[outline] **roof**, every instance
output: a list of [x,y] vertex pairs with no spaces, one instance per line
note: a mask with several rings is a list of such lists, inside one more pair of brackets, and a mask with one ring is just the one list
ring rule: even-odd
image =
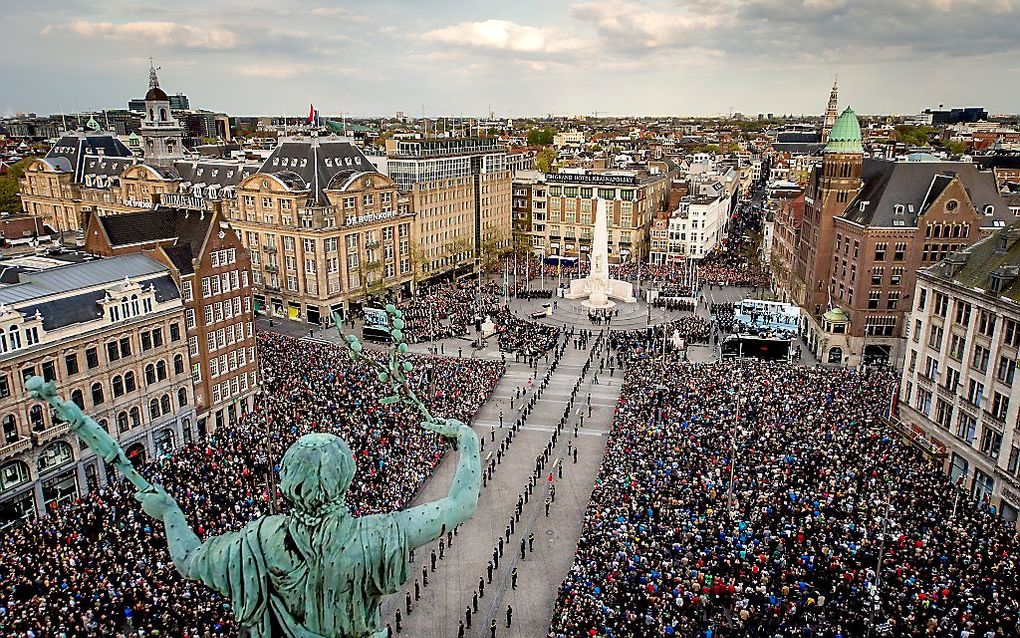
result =
[[106,284],[129,278],[141,277],[167,272],[166,266],[140,253],[133,254],[57,267],[24,275],[21,283],[6,287],[0,287],[0,303],[15,304],[38,298]]
[[378,172],[361,150],[351,144],[349,140],[312,137],[299,139],[294,138],[282,140],[259,169],[259,173],[276,175],[292,191],[309,191],[308,203],[312,205],[330,205],[325,193],[336,173],[346,170],[353,170],[363,172]]
[[[989,205],[994,208],[994,214],[983,218],[983,225],[991,226],[994,219],[1012,223],[1014,216],[998,191],[993,173],[980,171],[972,162],[902,162],[880,159],[864,159],[862,171],[863,188],[851,202],[842,217],[854,223],[867,226],[890,227],[897,225],[916,227],[918,218],[956,177],[960,179],[970,198],[972,204],[981,212]],[[902,213],[897,213],[897,206],[902,206]]]
[[172,166],[172,172],[183,181],[193,185],[202,183],[208,186],[215,184],[221,188],[235,186],[243,179],[257,172],[259,168],[258,163],[223,160],[207,159],[205,160],[183,160],[175,161]]
[[[1003,272],[1020,267],[1020,222],[1011,227],[1002,229],[962,251],[955,253],[942,262],[924,270],[928,275],[945,280],[951,279],[959,284],[972,289],[977,288],[987,292],[990,288],[992,274],[997,271]],[[1020,278],[1014,272],[1011,277],[1007,276],[1008,284],[996,294],[1015,302],[1020,302]],[[945,268],[953,261],[962,262],[962,267],[954,274]]]
[[838,117],[829,134],[828,141],[823,152],[830,153],[858,153],[863,154],[862,136],[859,122],[855,112],[848,106],[845,111]]
[[168,97],[166,93],[160,88],[157,86],[149,89],[146,94],[144,99],[147,101],[168,101]]
[[165,243],[164,250],[175,266],[183,274],[191,274],[194,270],[192,260],[200,254],[210,227],[215,215],[211,213],[203,213],[181,209],[159,207],[154,209],[130,213],[99,217],[98,220],[113,247],[155,243]]
[[49,151],[44,159],[52,166],[73,171],[73,181],[77,183],[81,182],[86,171],[86,158],[100,157],[109,158],[132,158],[132,152],[115,136],[109,133],[88,133],[80,132],[65,133]]

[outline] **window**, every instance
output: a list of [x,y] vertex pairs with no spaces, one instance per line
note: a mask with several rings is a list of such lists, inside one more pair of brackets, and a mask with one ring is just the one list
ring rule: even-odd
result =
[[955,334],[951,334],[949,356],[959,361],[962,361],[965,350],[966,342],[965,337]]
[[122,358],[130,356],[132,352],[129,338],[124,337],[119,340],[119,344],[120,354]]
[[32,406],[29,412],[29,421],[33,431],[41,431],[45,429],[45,423],[44,412],[42,406],[38,404]]
[[939,326],[933,324],[930,328],[928,342],[928,346],[937,352],[941,350],[944,333],[943,329]]
[[184,373],[184,361],[182,355],[178,354],[175,355],[173,360],[174,374],[177,375]]
[[944,294],[940,292],[936,292],[934,302],[934,306],[933,311],[935,315],[945,318],[948,311],[948,297]]
[[137,389],[137,385],[134,372],[132,371],[127,371],[124,375],[124,380],[125,392],[129,393],[134,391]]
[[1000,381],[1007,385],[1012,385],[1016,370],[1016,361],[1014,358],[1003,355],[999,359],[999,363],[997,367],[996,378]]
[[973,416],[961,411],[957,423],[957,429],[955,434],[969,444],[973,443],[976,436],[976,431],[977,421]]
[[170,337],[170,341],[173,342],[179,341],[181,339],[181,335],[180,324],[176,322],[170,324],[169,331]]
[[160,403],[158,399],[154,398],[149,401],[149,413],[151,419],[157,419],[160,415]]
[[66,373],[69,377],[79,373],[79,366],[76,353],[66,354],[64,360]]
[[939,365],[937,360],[931,357],[926,357],[924,376],[937,382],[939,373],[938,369]]
[[988,367],[990,352],[990,350],[979,344],[975,344],[972,362],[972,367],[981,372],[986,372]]
[[961,376],[959,371],[951,367],[946,367],[945,387],[951,392],[955,392],[959,385]]
[[92,401],[93,405],[99,405],[103,403],[105,399],[104,394],[102,383],[96,382],[92,384],[91,389]]
[[984,392],[984,386],[981,382],[971,379],[968,384],[967,401],[973,405],[980,407]]
[[158,381],[162,381],[167,379],[167,366],[165,361],[160,360],[156,362],[156,376]]
[[996,316],[983,309],[979,310],[979,316],[977,329],[980,334],[989,337],[993,335],[996,321]]
[[41,366],[42,376],[45,381],[56,381],[56,365],[54,361],[44,361]]
[[887,247],[887,243],[883,242],[876,244],[875,248],[874,259],[876,261],[884,261],[886,256]]
[[107,358],[110,363],[117,361],[120,357],[119,350],[117,342],[113,341],[106,344],[107,354]]
[[876,286],[881,286],[884,273],[884,268],[880,267],[876,267],[872,269],[871,285]]
[[918,304],[917,306],[919,310],[924,310],[926,305],[927,295],[927,289],[923,288],[919,288],[918,297]]
[[992,416],[997,419],[1005,420],[1008,409],[1009,401],[1008,396],[1004,395],[998,391],[994,391],[991,412]]
[[881,290],[870,290],[869,293],[868,305],[868,309],[878,309],[881,295]]
[[893,261],[903,261],[905,258],[905,254],[907,246],[906,242],[897,242],[894,246],[894,252]]
[[997,459],[1000,452],[1002,441],[1002,434],[986,425],[983,428],[980,444],[980,451],[987,456],[993,459]]
[[5,445],[8,445],[15,442],[19,439],[19,434],[17,430],[16,421],[13,415],[8,414],[2,418],[2,431],[3,441]]
[[114,398],[122,396],[125,392],[124,390],[123,379],[120,375],[113,377],[112,384],[112,390]]
[[897,309],[900,296],[900,291],[889,291],[887,299],[887,309],[892,310]]
[[153,385],[156,381],[155,367],[152,363],[145,365],[144,371],[145,381],[146,385]]
[[1020,324],[1013,320],[1009,319],[1004,319],[1003,325],[1004,329],[1003,341],[1004,345],[1016,348],[1020,347]]
[[963,301],[957,300],[955,307],[955,315],[954,320],[957,325],[960,325],[965,327],[969,325],[971,313],[971,304]]
[[178,407],[183,408],[187,405],[187,392],[185,388],[180,388],[177,393],[178,401]]

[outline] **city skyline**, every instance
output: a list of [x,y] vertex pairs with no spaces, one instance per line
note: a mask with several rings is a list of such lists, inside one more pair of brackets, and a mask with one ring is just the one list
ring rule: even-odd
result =
[[383,0],[368,8],[349,3],[293,2],[282,8],[271,2],[221,2],[212,7],[192,2],[140,7],[133,3],[64,0],[8,12],[9,47],[26,55],[0,72],[10,90],[0,102],[0,112],[58,113],[121,108],[144,92],[150,55],[161,67],[160,82],[169,93],[187,93],[193,106],[240,115],[303,115],[311,101],[323,114],[439,116],[494,114],[501,117],[579,114],[709,116],[730,113],[821,114],[834,76],[839,75],[842,103],[853,105],[858,112],[907,114],[938,106],[984,106],[992,113],[1013,113],[1020,88],[999,79],[1016,70],[1018,0],[922,0],[892,5],[884,2],[743,0],[670,2],[641,0],[542,3],[526,0],[509,8],[439,1],[424,5],[395,0]]

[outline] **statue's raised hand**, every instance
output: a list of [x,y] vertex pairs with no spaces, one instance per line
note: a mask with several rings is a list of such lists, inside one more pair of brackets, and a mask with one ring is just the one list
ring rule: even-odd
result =
[[136,492],[134,496],[142,505],[142,508],[145,513],[156,520],[164,521],[165,513],[178,509],[178,504],[161,486],[155,485],[153,491],[144,491]]
[[457,440],[463,432],[471,430],[465,424],[455,419],[449,419],[439,418],[432,421],[428,421],[421,423],[424,428],[434,432],[445,438]]

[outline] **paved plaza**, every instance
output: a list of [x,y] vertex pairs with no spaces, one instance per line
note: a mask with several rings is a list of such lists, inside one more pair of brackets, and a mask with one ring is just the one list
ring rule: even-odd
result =
[[[546,634],[559,587],[571,566],[586,510],[603,455],[622,381],[620,369],[611,377],[608,368],[594,379],[604,348],[596,349],[594,336],[585,349],[576,349],[571,339],[530,416],[525,420],[481,494],[477,513],[458,530],[451,547],[444,547],[440,560],[439,542],[417,550],[405,589],[389,598],[383,606],[384,621],[396,629],[396,611],[401,613],[401,635],[455,638],[471,607],[471,627],[464,636],[490,637],[491,620],[496,619],[498,637],[534,637]],[[435,350],[448,356],[507,359],[506,373],[471,425],[484,441],[483,466],[491,459],[519,416],[525,403],[535,396],[554,355],[538,359],[536,370],[499,351],[492,338],[476,349],[470,337],[436,341]],[[641,304],[618,304],[612,330],[637,330],[691,313],[671,312]],[[536,459],[545,451],[579,380],[580,384],[570,416],[508,541],[505,532],[535,470]],[[540,322],[598,334],[602,327],[592,324],[580,302],[557,298],[552,314]],[[338,342],[342,339],[334,328],[320,329],[300,322],[262,319],[260,327],[307,339]],[[416,498],[413,505],[444,497],[449,489],[455,467],[455,456],[449,454]],[[705,288],[705,299],[694,312],[709,319],[709,304],[738,301],[750,295],[746,288]],[[553,299],[512,300],[511,307],[518,316],[528,317]],[[712,346],[690,346],[688,354],[691,361],[718,361],[718,349]],[[503,553],[489,583],[487,567],[500,538],[504,539]],[[551,472],[557,495],[546,517],[545,502]],[[533,536],[533,550],[527,548],[524,560],[520,558],[521,541]],[[433,343],[414,344],[411,351],[428,353]],[[473,606],[480,578],[485,580],[484,593]],[[513,608],[512,627],[505,627],[507,605]],[[577,463],[567,453],[568,444],[578,450]],[[583,412],[584,421],[574,437],[574,426]],[[512,588],[512,570],[517,569],[517,589]],[[431,552],[436,552],[436,571],[431,570]],[[587,360],[594,360],[586,375],[581,373]],[[406,613],[407,596],[411,597],[411,614]],[[427,570],[428,586],[424,586],[423,567]],[[586,408],[591,395],[591,416]],[[557,466],[563,464],[562,479]],[[356,324],[346,329],[358,331]]]

